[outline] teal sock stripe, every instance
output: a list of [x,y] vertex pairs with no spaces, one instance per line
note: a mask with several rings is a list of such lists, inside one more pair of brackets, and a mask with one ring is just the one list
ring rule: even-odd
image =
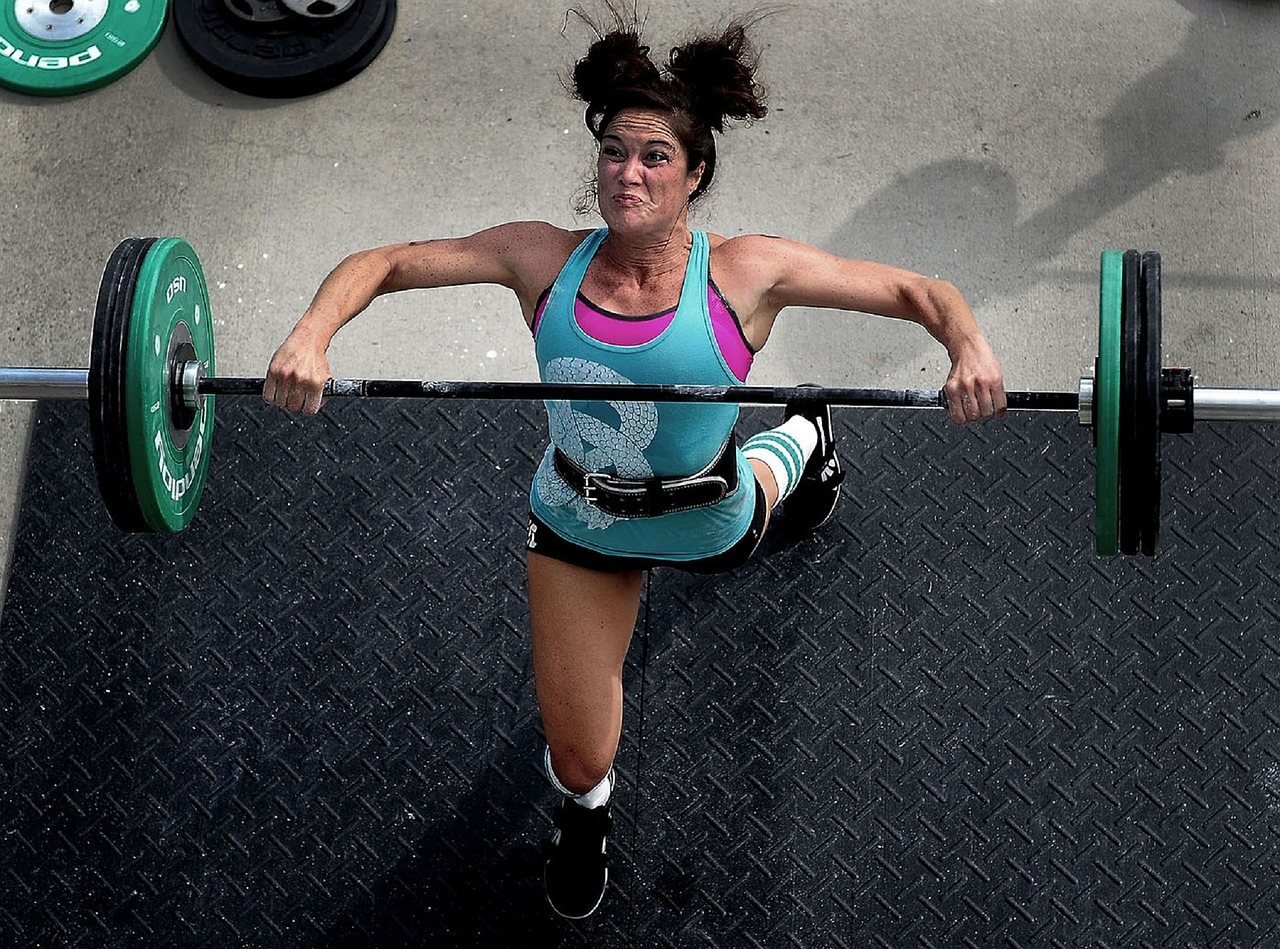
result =
[[798,441],[791,436],[770,429],[750,437],[743,446],[744,451],[754,448],[770,451],[783,462],[792,481],[798,478],[804,467],[804,454]]
[[769,454],[778,460],[782,468],[787,474],[787,485],[778,485],[780,498],[788,495],[798,480],[804,465],[804,456],[800,444],[793,437],[773,430],[752,435],[743,445],[744,454],[750,455],[752,451]]

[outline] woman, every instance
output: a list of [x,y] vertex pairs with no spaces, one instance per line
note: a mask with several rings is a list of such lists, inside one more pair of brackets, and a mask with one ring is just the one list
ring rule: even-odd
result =
[[[270,364],[263,398],[292,412],[316,413],[330,369],[325,352],[335,332],[379,295],[408,289],[479,283],[497,283],[514,291],[534,338],[540,373],[545,381],[738,385],[786,306],[830,307],[916,321],[948,349],[952,366],[944,387],[950,418],[961,424],[1003,414],[1006,407],[1001,368],[958,290],[946,283],[880,264],[842,259],[790,240],[756,235],[728,238],[689,229],[688,210],[711,186],[716,167],[714,135],[729,121],[762,118],[766,113],[744,24],[673,49],[662,71],[655,65],[635,29],[621,26],[595,41],[573,72],[573,92],[587,104],[586,123],[599,145],[595,190],[604,228],[570,231],[542,222],[511,222],[459,239],[403,243],[353,254],[334,269]],[[815,401],[787,406],[783,425],[735,445],[736,405],[652,403],[548,402],[551,443],[531,486],[527,565],[535,685],[547,742],[545,765],[549,780],[562,795],[544,874],[548,900],[564,917],[583,918],[599,905],[607,879],[605,849],[611,821],[612,764],[621,731],[623,661],[635,626],[644,569],[658,564],[705,572],[735,568],[751,555],[779,503],[790,529],[813,530],[833,513],[842,476],[828,407]]]

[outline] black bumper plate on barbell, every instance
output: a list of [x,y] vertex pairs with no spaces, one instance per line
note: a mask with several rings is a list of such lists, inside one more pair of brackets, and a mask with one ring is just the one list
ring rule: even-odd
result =
[[1134,249],[1123,254],[1122,271],[1120,409],[1119,480],[1119,552],[1125,555],[1137,554],[1140,544],[1140,530],[1143,519],[1139,512],[1146,510],[1142,491],[1145,487],[1147,466],[1140,447],[1141,412],[1140,379],[1145,364],[1141,361],[1143,319],[1139,284],[1140,254]]
[[129,238],[119,244],[109,259],[100,287],[95,313],[88,375],[91,445],[100,491],[111,521],[122,531],[139,532],[150,530],[132,487],[133,477],[127,432],[127,402],[124,367],[127,360],[128,330],[136,286],[143,259],[154,241],[150,239]]
[[282,3],[271,4],[268,0],[184,0],[175,6],[174,19],[178,35],[195,60],[209,75],[230,88],[249,95],[274,98],[296,97],[319,93],[353,78],[373,61],[389,40],[396,20],[396,0],[361,0],[334,16],[301,16]]
[[169,0],[29,0],[22,2],[0,0],[0,85],[29,95],[56,96],[80,93],[106,85],[135,68],[159,41],[167,16]]
[[1140,257],[1139,290],[1142,320],[1142,339],[1139,378],[1139,412],[1138,452],[1141,463],[1138,475],[1143,504],[1135,515],[1139,521],[1142,552],[1148,556],[1154,556],[1158,545],[1161,513],[1162,443],[1162,358],[1161,259],[1157,252],[1147,252]]

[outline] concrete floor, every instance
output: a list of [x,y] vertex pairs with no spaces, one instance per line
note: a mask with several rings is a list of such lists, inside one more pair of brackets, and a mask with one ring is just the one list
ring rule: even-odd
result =
[[[949,278],[966,292],[1005,366],[1009,388],[1074,389],[1095,348],[1097,257],[1102,247],[1156,249],[1165,255],[1165,364],[1191,365],[1211,385],[1277,386],[1280,331],[1270,318],[1280,287],[1275,257],[1280,234],[1280,4],[1263,0],[1086,0],[1060,5],[1031,0],[813,0],[789,6],[758,28],[773,110],[766,120],[723,139],[717,189],[693,223],[721,233],[778,232],[850,256],[878,259]],[[86,366],[97,281],[113,246],[126,236],[178,234],[191,241],[205,262],[216,319],[220,374],[258,376],[327,271],[351,250],[391,241],[461,234],[508,219],[539,218],[579,227],[571,206],[593,157],[579,106],[562,91],[562,80],[588,39],[560,2],[402,0],[396,33],[380,58],[356,80],[320,96],[283,102],[254,100],[222,88],[192,65],[171,29],[145,64],[110,87],[62,101],[0,95],[0,365]],[[469,287],[405,295],[380,301],[339,336],[330,353],[338,375],[475,379],[535,379],[529,335],[505,290]],[[756,367],[753,382],[937,387],[945,378],[945,354],[917,327],[855,315],[795,311],[784,316]],[[31,411],[28,403],[0,402],[0,592],[6,576]],[[687,3],[651,0],[648,32],[655,49],[670,47],[690,25]],[[698,16],[705,22],[742,4],[703,0]],[[271,445],[261,446],[263,466],[274,464]]]

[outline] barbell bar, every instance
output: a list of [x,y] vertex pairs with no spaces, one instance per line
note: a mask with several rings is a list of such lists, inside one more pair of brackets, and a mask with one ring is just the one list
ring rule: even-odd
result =
[[[632,385],[569,383],[352,379],[334,378],[324,386],[324,397],[405,398],[484,400],[588,400],[728,403],[770,405],[815,398],[843,407],[884,408],[945,408],[944,394],[939,390],[826,387],[783,387],[683,385]],[[0,400],[87,400],[90,374],[84,369],[0,368]],[[259,377],[205,377],[201,363],[192,361],[173,370],[187,381],[177,384],[178,396],[187,408],[197,409],[200,397],[208,395],[242,396],[261,395],[266,379]],[[1010,410],[1078,412],[1078,393],[1016,391],[1007,393]]]
[[[182,238],[130,239],[116,247],[104,272],[95,313],[90,364],[88,369],[0,367],[0,400],[88,400],[93,454],[103,499],[114,525],[126,531],[176,533],[194,518],[208,473],[216,396],[260,396],[265,379],[215,375],[214,341],[206,281],[196,252]],[[1188,370],[1163,368],[1160,361],[1160,256],[1104,250],[1100,285],[1099,347],[1093,373],[1080,378],[1078,392],[1011,391],[1006,394],[1011,411],[1075,412],[1080,424],[1092,428],[1097,450],[1095,548],[1101,555],[1155,553],[1159,527],[1161,433],[1191,431],[1195,420],[1280,421],[1280,391],[1254,388],[1201,388]],[[783,387],[333,379],[325,387],[325,397],[698,402],[776,405],[804,397],[843,407],[933,409],[946,407],[940,390],[831,387]]]
[[[826,387],[785,387],[666,385],[638,385],[513,382],[349,379],[335,378],[324,387],[325,397],[413,398],[475,400],[555,400],[670,401],[777,405],[801,398],[817,398],[842,407],[929,409],[946,408],[941,390]],[[88,369],[0,367],[0,401],[86,401],[89,397]],[[1195,417],[1196,421],[1280,422],[1280,390],[1255,388],[1211,388],[1195,386]],[[1078,412],[1081,426],[1091,426],[1093,378],[1081,377],[1079,392],[1039,391],[1007,391],[1011,411]],[[264,377],[208,377],[200,374],[197,386],[181,386],[181,399],[193,405],[196,396],[213,395],[239,396],[262,395]]]

